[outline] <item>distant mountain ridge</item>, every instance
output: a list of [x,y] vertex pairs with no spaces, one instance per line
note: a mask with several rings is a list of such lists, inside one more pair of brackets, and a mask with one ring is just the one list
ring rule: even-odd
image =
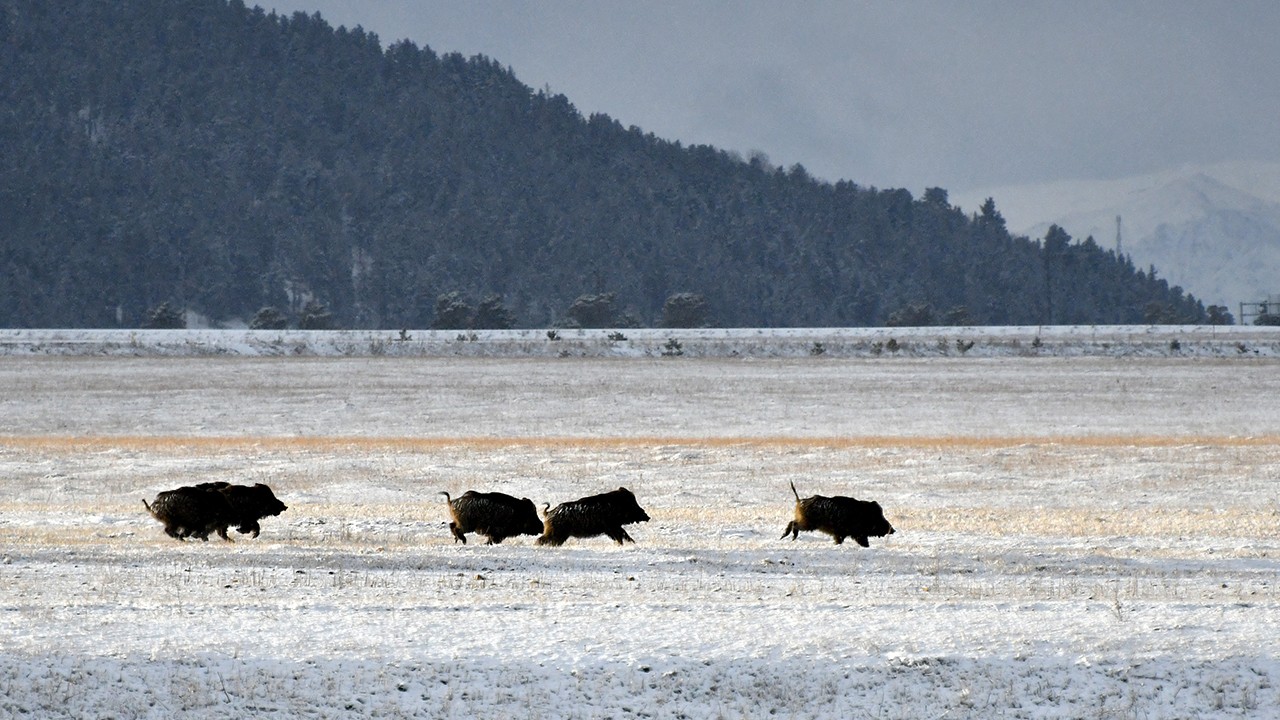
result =
[[958,204],[976,209],[985,197],[994,197],[1013,231],[1035,238],[1043,237],[1052,223],[1060,226],[1076,239],[1092,236],[1100,246],[1115,249],[1117,215],[1120,219],[1122,249],[1139,268],[1154,265],[1159,275],[1210,303],[1226,304],[1234,313],[1240,302],[1255,302],[1280,294],[1280,163],[1238,162],[1201,166],[1189,166],[1166,172],[1113,180],[1060,182],[997,188],[964,194]]
[[800,164],[785,168],[704,146],[684,147],[597,113],[585,118],[564,96],[532,90],[493,58],[442,54],[404,40],[387,45],[360,28],[333,28],[318,14],[277,15],[239,0],[0,0],[0,327],[164,328],[196,315],[214,327],[390,329],[455,329],[671,326],[798,327],[1199,323],[1209,316],[1201,301],[1095,243],[1012,236],[997,205],[966,214],[938,187],[912,193],[815,179]]

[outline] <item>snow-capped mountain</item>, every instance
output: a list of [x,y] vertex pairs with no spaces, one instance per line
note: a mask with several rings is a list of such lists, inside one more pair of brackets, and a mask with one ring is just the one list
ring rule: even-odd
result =
[[1011,232],[1041,239],[1051,224],[1059,225],[1078,241],[1091,236],[1103,247],[1116,248],[1118,228],[1122,251],[1140,268],[1155,266],[1157,274],[1209,304],[1222,304],[1235,313],[1239,303],[1261,301],[1280,294],[1280,163],[1232,163],[1209,166],[1187,167],[1167,172],[1106,181],[1065,181],[1035,185],[998,188],[956,195],[959,206],[974,212],[987,197],[993,197]]

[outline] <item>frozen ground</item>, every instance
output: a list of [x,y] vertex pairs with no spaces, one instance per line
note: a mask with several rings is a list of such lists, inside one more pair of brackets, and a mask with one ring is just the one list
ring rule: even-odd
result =
[[1049,356],[1174,357],[1280,357],[1280,330],[1274,327],[1238,326],[1016,326],[1002,327],[718,329],[685,329],[433,330],[265,331],[218,329],[168,330],[42,330],[0,329],[0,355],[243,356],[542,357],[807,357],[1026,357]]
[[[841,718],[1025,717],[1102,718],[1275,717],[1280,701],[1280,497],[1280,372],[1275,335],[1250,334],[1250,352],[1178,354],[1124,351],[960,354],[716,353],[717,357],[516,357],[309,351],[295,358],[225,350],[174,358],[153,350],[85,356],[12,349],[0,361],[0,717]],[[619,549],[603,538],[540,549],[527,536],[493,547],[452,544],[438,490],[496,489],[551,504],[620,485],[631,487],[654,520],[629,529],[638,544]],[[166,537],[140,504],[163,488],[212,479],[270,483],[290,508],[253,540],[178,543]],[[814,535],[778,540],[791,512],[790,481],[804,494],[846,494],[880,501],[899,532],[864,549]],[[1171,337],[1156,333],[1142,346],[1168,349]],[[1066,337],[1056,348],[1089,345]]]

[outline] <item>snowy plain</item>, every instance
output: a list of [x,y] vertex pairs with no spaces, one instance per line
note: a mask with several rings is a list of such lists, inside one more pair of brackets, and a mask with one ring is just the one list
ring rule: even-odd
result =
[[[1121,718],[1276,717],[1280,701],[1280,334],[1271,328],[1170,328],[680,331],[676,356],[670,331],[583,332],[433,333],[254,333],[247,331],[0,331],[0,715],[17,717],[846,718]],[[653,520],[628,528],[637,544],[619,547],[602,538],[541,549],[527,535],[495,546],[453,544],[439,491],[496,490],[553,504],[622,485],[632,489]],[[254,539],[181,543],[166,537],[140,503],[164,489],[209,480],[269,483],[289,508]],[[877,499],[899,532],[864,549],[814,534],[779,540],[794,507],[789,482],[802,493]]]

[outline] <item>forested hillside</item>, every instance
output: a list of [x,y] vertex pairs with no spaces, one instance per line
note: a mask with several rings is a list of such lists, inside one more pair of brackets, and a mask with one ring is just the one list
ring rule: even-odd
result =
[[404,40],[387,45],[360,29],[331,28],[319,15],[277,16],[234,0],[0,0],[0,327],[135,327],[150,322],[161,306],[195,312],[215,323],[247,323],[271,306],[279,323],[358,328],[591,325],[850,326],[889,324],[1025,324],[1199,322],[1208,317],[1200,302],[1112,252],[1053,228],[1043,240],[1011,236],[993,202],[972,217],[951,206],[943,188],[913,194],[814,179],[802,169],[663,140],[599,114],[584,118],[565,97],[531,89],[494,59],[435,53]]

